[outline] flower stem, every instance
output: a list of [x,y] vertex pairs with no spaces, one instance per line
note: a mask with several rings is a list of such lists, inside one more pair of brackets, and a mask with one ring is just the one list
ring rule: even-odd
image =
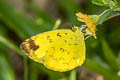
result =
[[24,80],[28,80],[28,65],[27,61],[28,61],[27,57],[24,57]]

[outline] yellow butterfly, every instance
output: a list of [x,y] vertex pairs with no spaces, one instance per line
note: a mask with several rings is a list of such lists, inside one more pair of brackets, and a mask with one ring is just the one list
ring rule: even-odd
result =
[[20,46],[23,51],[28,55],[28,57],[35,61],[43,64],[48,68],[53,70],[62,72],[66,71],[71,70],[79,66],[84,63],[85,57],[85,53],[86,49],[85,46],[84,37],[82,33],[78,28],[79,27],[74,27],[72,30],[68,29],[53,30],[53,31],[46,32],[33,36],[30,38],[24,41]]

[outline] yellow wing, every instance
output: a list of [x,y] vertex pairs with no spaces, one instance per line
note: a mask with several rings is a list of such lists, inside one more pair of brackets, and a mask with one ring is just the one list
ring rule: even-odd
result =
[[48,68],[53,70],[63,72],[63,71],[67,71],[73,69],[78,66],[82,64],[84,62],[85,58],[85,48],[84,37],[80,31],[79,31],[77,27],[75,31],[74,31],[67,29],[57,30],[51,31],[36,35],[27,40],[21,44],[21,48],[27,53],[28,53],[28,56],[35,61],[42,63]]

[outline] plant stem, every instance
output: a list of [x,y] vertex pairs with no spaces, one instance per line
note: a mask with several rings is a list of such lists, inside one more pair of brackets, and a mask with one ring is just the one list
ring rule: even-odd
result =
[[76,70],[72,70],[70,73],[69,80],[77,80],[76,76],[77,74]]
[[0,42],[1,42],[10,48],[14,50],[18,53],[20,54],[18,55],[24,56],[26,55],[22,54],[22,51],[11,41],[1,35],[0,36]]
[[28,65],[27,61],[28,61],[27,57],[24,57],[24,80],[28,80]]

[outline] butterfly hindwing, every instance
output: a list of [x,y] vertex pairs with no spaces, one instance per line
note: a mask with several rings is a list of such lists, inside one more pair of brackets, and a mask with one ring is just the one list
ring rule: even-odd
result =
[[57,71],[64,72],[62,71],[67,71],[73,69],[78,66],[82,64],[85,59],[85,48],[84,37],[80,31],[78,30],[73,31],[69,29],[60,29],[62,30],[57,30],[46,32],[39,34],[36,35],[24,41],[21,45],[22,50],[32,59],[37,62],[42,63],[47,67],[50,69]]

